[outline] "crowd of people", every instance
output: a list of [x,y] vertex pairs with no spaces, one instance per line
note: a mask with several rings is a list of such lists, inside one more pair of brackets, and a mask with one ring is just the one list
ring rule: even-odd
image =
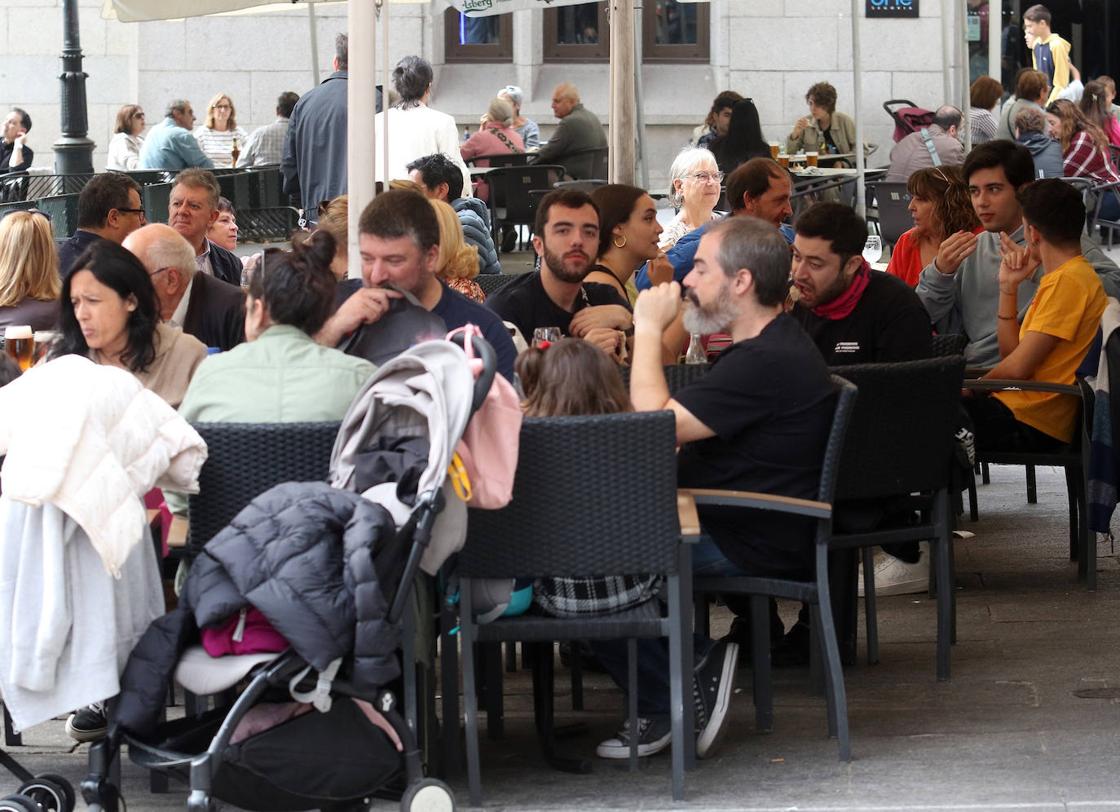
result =
[[[349,200],[345,194],[346,37],[339,35],[332,76],[302,97],[281,95],[274,124],[245,135],[228,94],[215,95],[198,130],[189,101],[173,101],[164,120],[143,137],[143,110],[123,107],[111,152],[119,164],[176,170],[166,224],[146,224],[137,181],[120,172],[96,175],[79,194],[77,231],[56,247],[42,212],[12,212],[0,222],[0,324],[58,330],[46,360],[73,354],[125,370],[191,420],[273,422],[340,419],[363,382],[386,360],[421,339],[473,323],[494,348],[500,375],[521,385],[526,414],[537,416],[668,410],[675,416],[680,485],[814,498],[833,409],[829,367],[926,359],[933,334],[962,334],[968,364],[998,379],[1070,383],[1094,341],[1108,297],[1120,298],[1120,271],[1086,232],[1082,193],[1056,176],[1119,180],[1107,147],[1118,130],[1107,76],[1089,82],[1079,103],[1052,96],[1066,78],[1068,54],[1048,32],[1049,15],[1031,8],[1026,17],[1041,48],[997,116],[993,86],[977,80],[968,116],[949,105],[935,110],[930,125],[900,140],[891,153],[891,174],[907,184],[914,227],[898,240],[884,273],[862,257],[869,224],[843,201],[817,201],[792,220],[790,173],[774,158],[753,100],[724,91],[671,168],[671,201],[678,213],[665,227],[647,190],[624,184],[550,190],[537,205],[531,243],[538,265],[487,297],[474,279],[501,270],[487,210],[474,196],[466,158],[528,151],[579,178],[605,143],[602,126],[569,82],[555,88],[551,107],[561,123],[547,141],[521,112],[522,90],[508,85],[496,94],[476,133],[461,143],[453,118],[431,108],[432,67],[418,56],[401,59],[375,126],[391,132],[388,187],[363,208],[358,221],[359,269],[347,266]],[[697,573],[809,578],[812,564],[812,522],[795,518],[700,511],[705,537],[692,555]],[[267,248],[250,269],[236,254],[236,216],[207,167],[226,165],[237,144],[246,158],[281,163],[290,190],[301,198],[310,233],[294,236],[290,250]],[[982,449],[1050,450],[1070,442],[1077,408],[1060,394],[1011,390],[987,397],[965,392],[966,429]],[[639,643],[638,729],[627,726],[597,748],[603,758],[625,758],[634,739],[643,757],[669,746],[669,678],[664,640]],[[740,617],[724,640],[696,639],[697,755],[708,756],[722,732],[746,624]],[[849,154],[857,148],[852,119],[838,110],[836,88],[819,81],[805,95],[809,114],[793,123],[784,148]],[[879,553],[875,581],[887,590],[925,589],[929,552],[910,542]],[[715,360],[706,376],[671,394],[663,371],[699,335]],[[14,109],[5,121],[1,159],[12,169],[31,161],[26,113]],[[656,583],[638,578],[610,581],[601,604],[617,609],[656,599]],[[806,662],[809,637],[804,617],[776,643],[775,658]],[[599,641],[593,651],[620,686],[627,685],[625,646]],[[71,734],[83,741],[103,735],[105,719],[89,712],[70,719]],[[537,610],[563,613],[563,589],[553,582],[538,589]],[[966,156],[960,135],[965,126],[981,137]],[[622,386],[618,366],[630,366],[629,392]],[[1101,211],[1120,213],[1112,194]]]

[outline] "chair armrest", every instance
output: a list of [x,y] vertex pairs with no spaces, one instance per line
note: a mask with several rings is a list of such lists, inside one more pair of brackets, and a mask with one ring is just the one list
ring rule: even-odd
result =
[[820,518],[830,518],[832,511],[832,504],[811,500],[755,492],[709,489],[680,489],[677,493],[691,495],[697,505],[749,508],[781,512]]
[[1075,385],[1069,385],[1032,381],[1026,381],[1003,379],[973,379],[964,381],[963,388],[979,391],[999,391],[1014,390],[1066,394],[1081,397],[1081,390]]
[[697,540],[701,533],[701,528],[694,497],[689,491],[679,490],[677,496],[677,504],[681,535],[687,541]]

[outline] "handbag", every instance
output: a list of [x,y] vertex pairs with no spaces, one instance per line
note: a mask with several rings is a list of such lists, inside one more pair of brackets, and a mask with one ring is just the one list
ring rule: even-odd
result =
[[[450,479],[456,492],[470,507],[492,509],[504,508],[511,500],[517,465],[522,414],[519,397],[513,387],[501,374],[496,374],[484,402],[471,418],[458,444],[449,469]],[[481,359],[476,358],[470,336],[483,336],[477,325],[469,324],[450,333],[446,337],[457,344],[461,338],[473,374],[477,377],[481,372]]]

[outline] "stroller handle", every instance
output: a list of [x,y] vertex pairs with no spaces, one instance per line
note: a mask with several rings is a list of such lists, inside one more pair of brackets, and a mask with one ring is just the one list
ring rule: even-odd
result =
[[475,355],[482,361],[483,367],[476,381],[475,381],[471,408],[472,414],[479,409],[489,393],[496,373],[497,363],[496,353],[491,345],[481,336],[471,335],[470,339]]

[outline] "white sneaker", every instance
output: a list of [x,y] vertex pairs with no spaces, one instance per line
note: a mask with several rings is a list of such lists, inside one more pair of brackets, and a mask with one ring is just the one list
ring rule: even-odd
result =
[[[875,553],[874,574],[875,592],[877,596],[892,596],[918,593],[927,591],[929,578],[929,554],[927,542],[921,542],[920,547],[920,557],[918,563],[908,564],[880,550]],[[858,596],[864,597],[865,592],[862,567],[861,566],[858,583]]]

